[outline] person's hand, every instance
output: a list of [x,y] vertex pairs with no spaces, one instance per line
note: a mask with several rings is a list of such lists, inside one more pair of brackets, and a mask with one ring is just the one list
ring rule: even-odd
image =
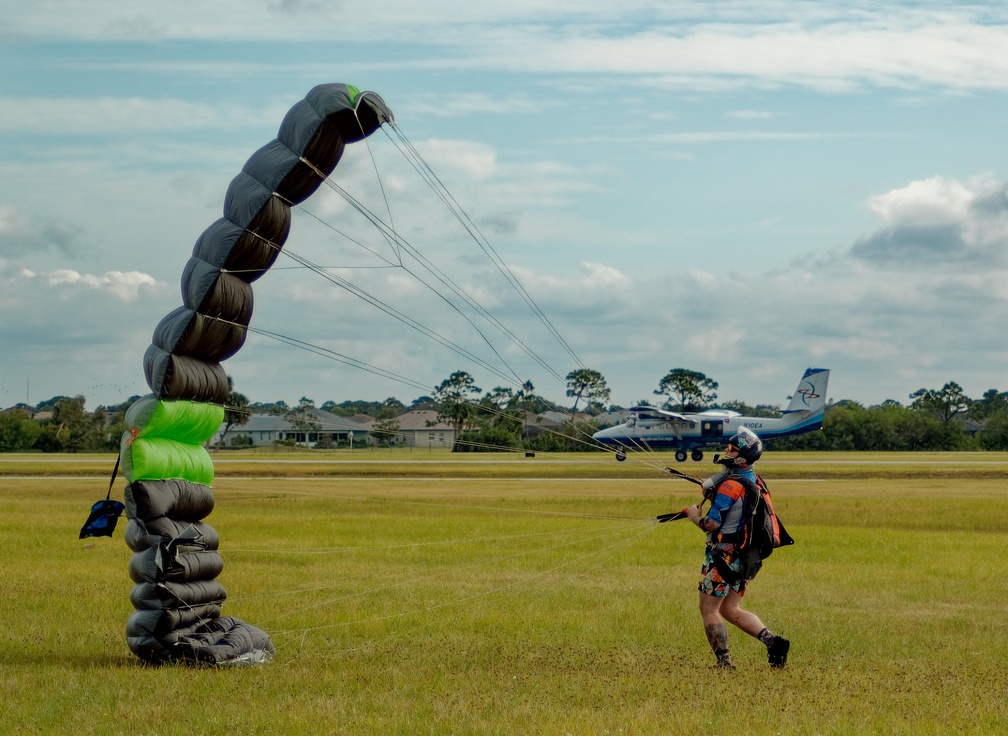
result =
[[688,507],[686,510],[687,516],[692,523],[697,524],[701,518],[701,514],[700,505],[699,504]]

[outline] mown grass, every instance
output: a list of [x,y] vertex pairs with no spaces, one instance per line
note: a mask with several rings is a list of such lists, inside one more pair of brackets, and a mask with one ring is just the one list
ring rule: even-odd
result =
[[[217,507],[209,520],[221,534],[226,567],[220,579],[231,595],[223,611],[268,630],[279,652],[271,664],[242,670],[144,666],[127,651],[123,631],[129,613],[128,551],[119,528],[112,539],[76,539],[91,502],[105,495],[111,463],[101,456],[46,461],[35,456],[0,456],[0,733],[378,733],[713,734],[1003,733],[1008,730],[1008,707],[1001,696],[1008,685],[1008,585],[999,565],[1008,522],[1008,488],[1001,477],[1008,455],[936,455],[768,455],[762,469],[797,546],[774,553],[746,597],[748,606],[794,642],[787,669],[771,671],[761,645],[733,631],[734,673],[715,672],[695,605],[702,541],[698,531],[681,523],[653,524],[653,515],[694,502],[695,487],[648,465],[597,457],[375,456],[366,463],[335,455],[321,478],[307,471],[311,456],[226,458],[215,484]],[[61,467],[62,478],[41,473],[44,463]],[[678,467],[707,474],[712,466],[689,463]]]

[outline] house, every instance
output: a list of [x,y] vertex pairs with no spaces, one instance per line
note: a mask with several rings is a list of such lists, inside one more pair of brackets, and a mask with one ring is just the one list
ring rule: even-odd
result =
[[[230,446],[236,437],[248,437],[252,447],[261,447],[288,442],[310,447],[321,445],[331,446],[358,443],[363,445],[368,443],[370,425],[368,423],[336,415],[317,409],[310,409],[315,427],[309,430],[299,429],[283,415],[261,414],[252,414],[244,425],[234,426],[227,432],[226,443]],[[211,441],[211,445],[219,444],[224,431],[223,423]]]
[[581,413],[573,414],[565,411],[551,410],[537,413],[525,412],[525,432],[528,437],[534,437],[545,432],[562,432],[564,428],[570,425],[572,421],[596,421],[590,415]]
[[412,447],[433,448],[452,448],[455,441],[455,428],[450,424],[437,421],[438,412],[431,410],[416,410],[401,415],[397,417],[399,427],[394,440],[394,444],[401,444]]

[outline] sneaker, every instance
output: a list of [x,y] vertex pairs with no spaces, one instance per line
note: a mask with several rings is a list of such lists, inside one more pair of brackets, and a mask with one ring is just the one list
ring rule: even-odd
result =
[[790,641],[781,636],[776,636],[771,644],[767,647],[768,653],[768,660],[771,667],[777,669],[785,667],[790,646]]
[[715,668],[719,670],[734,670],[734,668],[729,651],[726,649],[716,653],[717,661]]

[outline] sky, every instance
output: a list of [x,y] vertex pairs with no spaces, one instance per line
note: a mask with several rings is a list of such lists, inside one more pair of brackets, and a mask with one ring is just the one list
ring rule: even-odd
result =
[[[294,211],[292,232],[274,268],[256,283],[252,332],[241,351],[223,364],[238,390],[254,402],[413,399],[428,393],[455,371],[467,371],[484,391],[531,381],[540,395],[567,404],[565,375],[583,367],[602,373],[617,405],[656,400],[658,381],[676,367],[700,372],[718,383],[718,400],[784,406],[806,367],[831,368],[828,398],[873,405],[955,381],[970,398],[1008,387],[1008,6],[994,3],[777,1],[700,3],[655,0],[456,1],[292,0],[147,3],[0,0],[0,407],[83,394],[89,410],[148,393],[142,360],[158,321],[181,304],[180,277],[198,236],[221,215],[226,188],[252,154],[275,137],[286,111],[319,83],[342,82],[380,94],[396,119],[363,142],[350,144],[327,185]],[[459,304],[420,263],[433,264],[514,337]],[[457,205],[450,209],[403,154],[405,140]],[[393,228],[406,250],[383,238],[338,190]],[[392,309],[427,328],[425,333],[388,314]],[[297,266],[307,258],[336,278]],[[352,290],[381,301],[381,310]]]

